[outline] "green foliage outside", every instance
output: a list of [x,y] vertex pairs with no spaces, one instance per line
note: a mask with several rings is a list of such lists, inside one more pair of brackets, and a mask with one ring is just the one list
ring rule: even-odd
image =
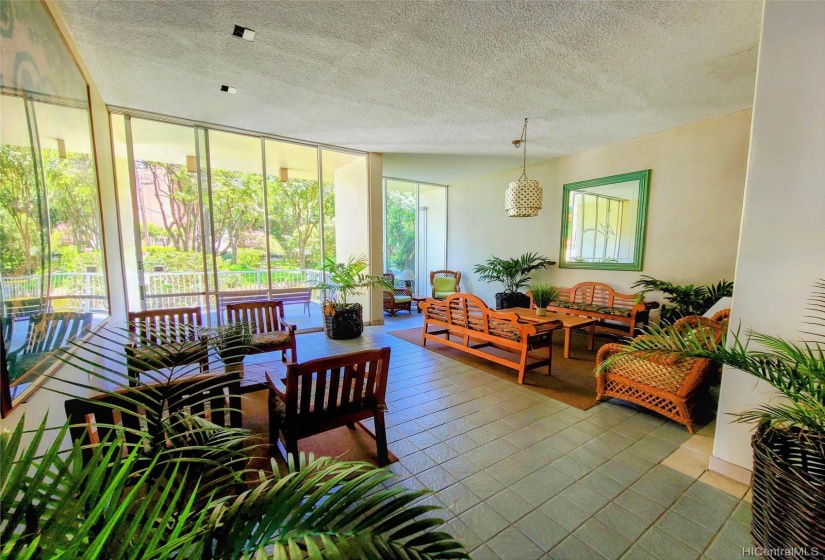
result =
[[390,270],[399,273],[408,268],[415,269],[415,236],[416,202],[415,193],[386,189],[386,245],[387,264]]

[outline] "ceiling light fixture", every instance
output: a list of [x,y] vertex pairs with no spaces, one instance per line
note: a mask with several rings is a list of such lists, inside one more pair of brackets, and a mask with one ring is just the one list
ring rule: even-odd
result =
[[231,86],[225,85],[221,85],[220,87],[220,91],[232,94],[235,94],[237,90],[236,89],[236,88]]
[[244,27],[236,24],[233,30],[233,36],[238,37],[251,42],[254,41],[255,31],[249,28]]
[[542,207],[542,190],[537,180],[528,180],[526,173],[526,154],[527,128],[528,118],[525,119],[521,138],[511,142],[517,148],[524,144],[523,167],[523,172],[518,180],[510,183],[505,195],[505,208],[509,217],[532,217],[537,216],[539,211]]

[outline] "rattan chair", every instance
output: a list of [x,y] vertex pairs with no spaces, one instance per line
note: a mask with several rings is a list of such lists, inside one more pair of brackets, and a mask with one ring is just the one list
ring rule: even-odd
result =
[[[383,310],[394,316],[397,311],[406,310],[411,314],[412,293],[410,289],[406,288],[394,288],[393,291],[383,290]],[[382,275],[389,280],[392,286],[395,286],[395,278],[393,273],[386,273]]]
[[[606,371],[597,374],[597,401],[613,397],[631,402],[663,415],[686,426],[690,433],[694,434],[694,424],[701,400],[707,393],[708,382],[716,370],[716,364],[709,359],[687,358],[659,355],[644,356],[633,354],[626,354],[616,359]],[[720,343],[722,334],[722,324],[705,317],[689,316],[674,323],[674,329],[693,329],[700,325],[705,333],[709,327],[715,343]],[[619,344],[608,344],[601,347],[597,354],[597,365],[622,352],[626,347]]]
[[[461,271],[444,270],[430,271],[430,283],[432,290],[432,297],[439,300],[443,300],[444,299],[453,293],[460,292]],[[436,279],[440,278],[445,278],[454,279],[454,286],[452,290],[446,289],[440,289],[444,286],[436,286]]]

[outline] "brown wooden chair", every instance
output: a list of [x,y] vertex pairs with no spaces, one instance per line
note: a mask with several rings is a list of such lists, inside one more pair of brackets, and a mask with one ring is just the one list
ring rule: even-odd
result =
[[285,391],[280,390],[267,374],[269,387],[270,439],[272,452],[278,449],[280,441],[279,435],[283,435],[286,454],[292,455],[295,465],[299,465],[298,440],[346,425],[353,429],[354,423],[373,417],[374,421],[378,458],[380,465],[388,464],[388,455],[384,413],[386,409],[385,398],[391,348],[385,347],[312,360],[301,364],[292,363],[287,366]]
[[[700,402],[707,392],[708,382],[716,370],[716,365],[712,360],[696,358],[682,358],[664,355],[648,355],[626,354],[616,359],[606,371],[597,374],[597,400],[613,397],[628,401],[656,412],[684,425],[690,433],[694,433],[694,425]],[[701,325],[702,333],[710,333],[715,344],[720,343],[722,335],[722,324],[705,317],[687,316],[674,323],[673,328],[695,330]],[[620,344],[606,344],[599,349],[596,360],[597,366],[609,358],[622,352],[626,347]]]
[[48,357],[49,353],[68,344],[83,332],[91,328],[92,314],[79,312],[53,312],[35,314],[30,317],[25,344],[19,348],[9,353],[7,357],[9,370],[10,382],[19,378],[29,370]]
[[82,443],[84,461],[88,461],[95,446],[104,441],[111,441],[115,438],[122,438],[127,447],[136,445],[147,434],[155,441],[163,441],[164,436],[162,420],[177,412],[184,411],[204,418],[221,427],[242,428],[242,419],[240,389],[240,377],[237,372],[222,375],[208,375],[189,377],[163,384],[149,385],[102,394],[87,398],[69,399],[64,402],[72,440]]
[[235,303],[226,305],[228,324],[245,323],[251,324],[252,330],[252,337],[251,344],[254,353],[263,353],[281,350],[282,354],[282,361],[286,361],[286,350],[291,350],[291,362],[297,362],[296,338],[295,333],[296,326],[285,321],[282,301],[259,301],[257,302]]
[[129,375],[133,378],[133,384],[137,384],[139,373],[198,363],[202,372],[209,371],[207,342],[200,332],[202,324],[200,307],[182,307],[132,312],[128,313],[128,329],[134,336],[133,342],[125,346]]
[[439,300],[443,300],[453,293],[460,292],[460,286],[461,272],[448,270],[430,271],[430,283],[432,290],[432,297]]
[[[411,314],[412,293],[410,289],[406,288],[394,288],[393,291],[383,290],[383,310],[394,316],[397,311],[406,310]],[[388,279],[393,286],[395,286],[395,278],[393,273],[386,273],[382,275]]]

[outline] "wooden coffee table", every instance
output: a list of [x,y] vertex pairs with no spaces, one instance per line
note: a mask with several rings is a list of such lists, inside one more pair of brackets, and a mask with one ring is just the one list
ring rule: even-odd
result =
[[595,327],[598,320],[593,318],[575,316],[558,313],[549,312],[544,316],[538,316],[534,309],[520,308],[508,308],[500,311],[514,313],[519,316],[520,320],[527,323],[543,323],[549,320],[558,320],[562,322],[564,331],[564,358],[570,358],[570,352],[571,334],[573,329],[589,327],[588,346],[588,350],[592,351],[594,348],[594,341]]
[[412,297],[412,303],[416,304],[417,312],[421,314],[421,308],[419,304],[429,298],[430,296],[423,295],[417,294],[413,294]]

